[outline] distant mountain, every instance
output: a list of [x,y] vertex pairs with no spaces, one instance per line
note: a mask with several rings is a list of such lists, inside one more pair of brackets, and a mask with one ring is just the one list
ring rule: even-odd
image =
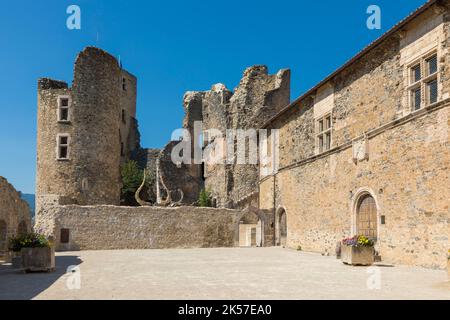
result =
[[21,195],[22,199],[26,201],[29,205],[30,209],[30,211],[33,218],[35,214],[35,195],[33,194],[25,194],[21,193]]

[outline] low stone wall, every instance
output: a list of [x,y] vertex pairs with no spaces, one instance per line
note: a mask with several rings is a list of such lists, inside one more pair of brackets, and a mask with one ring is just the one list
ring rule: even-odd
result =
[[[239,218],[242,213],[236,210],[189,207],[168,208],[156,207],[141,207],[137,208],[112,206],[51,206],[37,215],[36,230],[55,238],[57,251],[94,250],[187,248],[233,247],[238,240],[236,236],[239,225]],[[67,236],[68,232],[68,243],[63,243],[61,236]]]

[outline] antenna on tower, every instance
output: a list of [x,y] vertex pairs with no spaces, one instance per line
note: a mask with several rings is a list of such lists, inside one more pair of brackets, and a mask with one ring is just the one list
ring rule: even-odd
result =
[[122,64],[121,57],[120,54],[118,58],[119,66],[122,70]]

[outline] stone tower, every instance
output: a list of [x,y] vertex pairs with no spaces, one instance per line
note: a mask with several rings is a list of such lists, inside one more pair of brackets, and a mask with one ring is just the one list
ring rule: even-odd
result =
[[78,56],[75,63],[73,84],[71,88],[64,82],[44,78],[38,81],[37,165],[36,194],[36,209],[38,214],[43,205],[59,204],[98,205],[104,204],[118,205],[120,201],[120,164],[127,160],[139,146],[139,136],[135,117],[136,109],[136,78],[122,69],[118,62],[113,56],[98,48],[87,47]]

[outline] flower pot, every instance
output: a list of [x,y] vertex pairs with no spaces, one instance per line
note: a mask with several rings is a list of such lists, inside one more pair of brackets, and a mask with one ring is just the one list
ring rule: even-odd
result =
[[49,272],[55,270],[55,256],[54,249],[46,247],[47,248],[23,248],[21,252],[22,260],[22,265],[23,271],[28,272]]
[[357,247],[353,246],[349,246],[342,244],[341,251],[341,256],[343,264],[358,266],[369,266],[374,264],[374,253],[375,255],[374,247],[370,246],[361,246]]
[[12,252],[11,254],[11,258],[12,268],[15,269],[21,269],[22,267],[22,261],[21,252]]

